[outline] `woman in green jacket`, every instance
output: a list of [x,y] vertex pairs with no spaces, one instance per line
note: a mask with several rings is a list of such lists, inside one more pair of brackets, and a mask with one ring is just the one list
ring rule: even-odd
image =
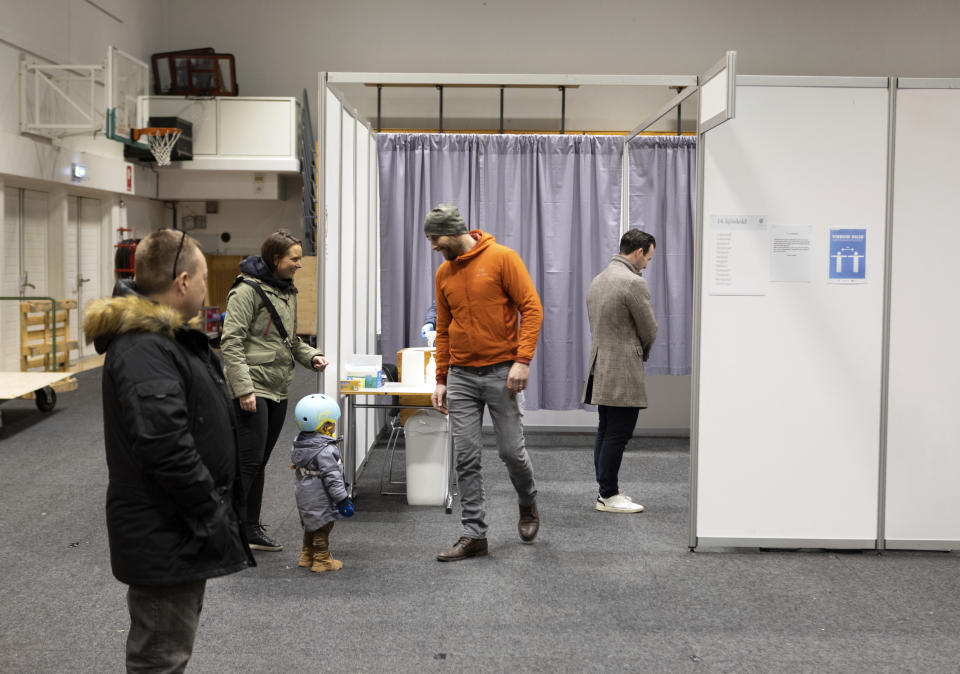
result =
[[[241,272],[227,296],[227,307],[221,343],[226,379],[237,410],[239,429],[240,474],[245,498],[244,524],[251,549],[277,551],[284,547],[267,535],[260,520],[265,468],[284,423],[289,386],[293,377],[294,361],[321,372],[329,363],[322,352],[309,346],[297,336],[297,290],[293,283],[294,274],[302,267],[302,242],[284,229],[269,235],[261,247],[261,255],[247,257],[240,264]],[[266,301],[273,305],[275,312],[270,311]]]

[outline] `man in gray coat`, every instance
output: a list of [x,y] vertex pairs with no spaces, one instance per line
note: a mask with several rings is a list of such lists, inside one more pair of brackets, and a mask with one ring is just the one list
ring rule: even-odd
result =
[[591,331],[591,350],[581,402],[598,406],[599,421],[594,450],[594,462],[599,491],[595,507],[599,511],[622,513],[641,513],[644,508],[619,491],[618,475],[625,446],[633,432],[640,409],[648,407],[644,379],[644,362],[648,360],[658,328],[651,305],[651,297],[646,281],[640,274],[653,257],[655,246],[654,236],[633,228],[621,237],[619,254],[613,256],[607,268],[594,278],[588,291],[586,301]]

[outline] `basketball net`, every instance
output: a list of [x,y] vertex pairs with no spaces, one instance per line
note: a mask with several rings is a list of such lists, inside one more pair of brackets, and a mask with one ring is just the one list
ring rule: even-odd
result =
[[177,141],[181,135],[181,130],[176,128],[152,127],[153,128],[135,129],[133,133],[134,140],[140,140],[145,136],[150,150],[156,160],[158,166],[165,166],[171,164],[171,152]]
[[153,133],[147,134],[147,141],[151,151],[156,160],[158,166],[165,166],[171,163],[171,153],[174,146],[181,135],[181,130],[177,129],[171,130],[163,130],[159,133]]

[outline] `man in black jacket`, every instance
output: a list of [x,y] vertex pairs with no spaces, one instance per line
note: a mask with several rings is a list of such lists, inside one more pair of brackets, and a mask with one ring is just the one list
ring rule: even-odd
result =
[[106,353],[102,376],[106,455],[109,474],[106,510],[112,569],[116,578],[129,586],[127,597],[131,621],[126,648],[127,671],[182,671],[191,655],[207,580],[256,565],[241,531],[238,514],[240,494],[235,418],[218,357],[208,346],[205,334],[191,327],[205,299],[207,264],[197,242],[179,230],[158,230],[139,243],[135,256],[135,282],[119,281],[113,298],[92,302],[83,319],[87,339],[95,341],[98,352]]

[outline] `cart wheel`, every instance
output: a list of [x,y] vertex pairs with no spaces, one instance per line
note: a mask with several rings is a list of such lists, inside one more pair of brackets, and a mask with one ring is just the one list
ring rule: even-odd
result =
[[56,404],[56,393],[51,387],[45,387],[34,392],[36,407],[41,411],[46,412],[53,410]]

